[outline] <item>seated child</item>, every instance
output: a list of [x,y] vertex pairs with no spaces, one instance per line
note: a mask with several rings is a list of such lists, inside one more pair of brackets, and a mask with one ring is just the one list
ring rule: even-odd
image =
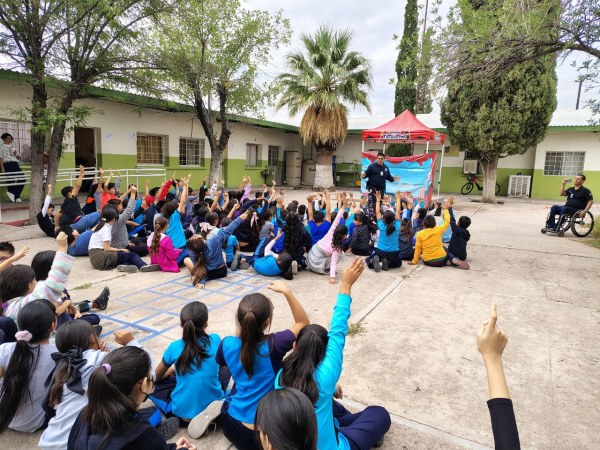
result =
[[253,256],[247,256],[239,253],[235,256],[231,266],[231,270],[236,270],[238,266],[242,269],[247,269],[250,265],[255,269],[257,273],[267,276],[282,276],[288,280],[293,279],[292,266],[295,262],[289,253],[283,252],[280,254],[273,253],[272,249],[276,242],[282,237],[283,233],[279,230],[275,238],[268,242],[268,238],[264,238],[260,243]]
[[349,243],[348,250],[352,252],[354,255],[365,256],[371,255],[373,248],[373,243],[371,237],[371,231],[367,215],[362,212],[355,213],[353,222],[354,226],[351,239]]
[[[60,302],[72,265],[74,258],[66,253],[67,236],[61,231],[56,238],[57,246],[57,252],[46,280],[36,283],[34,270],[30,267],[25,265],[15,265],[0,273],[0,297],[3,302],[7,302],[6,316],[15,320],[21,308],[33,301],[39,299],[46,299],[53,303]],[[62,305],[65,309],[70,305],[70,301]]]
[[441,237],[450,224],[450,216],[448,210],[448,202],[445,201],[442,206],[444,221],[442,225],[437,226],[435,216],[427,215],[424,220],[425,229],[417,233],[415,250],[413,260],[407,264],[413,265],[418,264],[420,258],[422,254],[424,264],[433,267],[442,267],[446,265],[448,260],[452,264],[466,270],[469,268],[467,263],[450,254],[448,254],[444,248]]
[[401,267],[402,263],[399,252],[399,237],[401,225],[401,209],[400,192],[396,192],[396,198],[395,213],[389,209],[382,214],[381,211],[381,193],[376,192],[376,202],[375,206],[376,212],[377,224],[379,231],[379,237],[373,253],[371,257],[367,258],[366,262],[368,266],[373,268],[377,272],[391,268]]
[[52,203],[52,198],[53,186],[50,184],[47,185],[46,195],[42,209],[36,217],[39,226],[42,231],[49,237],[55,237],[54,211],[55,207]]
[[408,220],[402,220],[400,230],[398,243],[399,249],[399,255],[402,260],[407,261],[411,261],[414,256],[414,249],[412,244],[413,236],[410,217]]
[[89,256],[89,244],[91,237],[94,232],[93,228],[80,233],[68,226],[67,226],[60,229],[68,235],[67,242],[68,242],[67,253],[72,256]]
[[[240,251],[239,243],[235,235],[231,234],[228,238],[227,241],[223,244],[223,248],[225,253],[225,258],[227,266],[230,267],[234,259],[235,254]],[[231,224],[232,220],[230,217],[225,217],[221,222],[221,228],[225,228]]]
[[46,423],[46,415],[42,407],[42,401],[45,392],[44,383],[54,367],[54,362],[51,355],[58,350],[54,344],[49,343],[50,334],[54,331],[56,324],[56,317],[53,303],[46,300],[37,300],[26,303],[19,311],[17,321],[20,331],[16,333],[16,342],[7,343],[0,345],[0,377],[3,381],[0,385],[0,433],[9,428],[16,431],[32,433],[40,429]]
[[83,166],[80,166],[80,172],[76,182],[75,186],[67,186],[61,189],[61,194],[64,198],[63,203],[59,212],[55,217],[55,229],[65,226],[70,226],[79,232],[82,232],[95,226],[100,220],[100,212],[93,212],[89,214],[84,214],[80,205],[77,197],[83,181],[84,173]]
[[326,235],[331,227],[330,197],[329,192],[324,191],[326,210],[325,215],[321,210],[313,211],[313,204],[314,198],[311,194],[307,198],[308,225],[312,238],[313,246],[322,238]]
[[149,249],[151,264],[157,264],[163,272],[180,272],[178,261],[182,251],[174,247],[170,237],[165,234],[165,233],[168,228],[169,222],[165,217],[161,217],[156,220],[154,230],[147,240],[147,244]]
[[[184,306],[180,314],[180,325],[182,329],[182,339],[172,342],[166,350],[156,370],[157,391],[150,397],[164,414],[171,413],[188,424],[188,434],[193,438],[199,438],[211,422],[219,416],[226,388],[230,378],[228,373],[221,382],[219,378],[219,366],[214,359],[222,338],[217,334],[207,334],[206,329],[208,321],[208,307],[203,303],[196,301]],[[168,376],[170,369],[174,369],[175,375]]]
[[471,223],[470,217],[466,216],[461,216],[457,223],[454,216],[454,212],[452,206],[452,202],[449,205],[449,211],[451,218],[450,223],[453,231],[448,248],[447,253],[460,260],[466,261],[467,257],[467,244],[470,239],[470,233],[467,229]]

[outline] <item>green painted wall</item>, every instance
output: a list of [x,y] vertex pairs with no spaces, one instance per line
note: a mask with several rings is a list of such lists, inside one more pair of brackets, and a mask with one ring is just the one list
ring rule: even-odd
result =
[[[562,181],[565,177],[561,176],[554,176],[544,175],[542,169],[535,169],[532,182],[532,198],[547,199],[561,199],[559,194]],[[592,191],[592,194],[596,194],[597,199],[600,195],[600,171],[585,171],[586,179],[585,186]]]
[[[461,167],[442,167],[441,192],[454,193],[460,193],[461,187],[465,184],[467,180],[465,176],[462,172],[463,168]],[[534,171],[531,169],[498,168],[497,171],[497,182],[501,188],[499,196],[503,196],[507,195],[509,176],[517,174],[519,171],[523,175],[532,175]],[[475,187],[470,195],[481,194],[481,192]],[[437,180],[436,182],[436,191],[437,189]]]

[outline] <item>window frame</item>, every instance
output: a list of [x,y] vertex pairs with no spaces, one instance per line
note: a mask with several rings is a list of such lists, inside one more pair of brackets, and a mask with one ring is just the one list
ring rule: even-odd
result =
[[[166,166],[165,160],[168,155],[169,143],[169,136],[164,134],[141,132],[136,132],[136,164],[139,166]],[[161,138],[161,156],[162,162],[140,162],[140,154],[138,146],[139,142],[138,140],[140,137],[144,137],[148,138],[153,137],[157,137]]]
[[585,167],[585,163],[586,151],[546,151],[544,156],[543,175],[546,176],[550,176],[573,177],[583,172]]
[[[186,167],[195,167],[204,168],[206,167],[205,146],[205,139],[192,137],[181,137],[180,135],[178,145],[178,160],[179,166]],[[186,164],[182,163],[182,141],[186,141],[186,147],[188,142],[198,142],[198,154],[197,156],[198,164],[187,164],[187,152],[185,156]],[[183,151],[188,151],[191,149],[187,148]]]
[[[246,157],[245,164],[247,168],[258,168],[262,166],[262,144],[252,143],[246,143]],[[254,147],[256,163],[255,165],[248,162],[252,159],[249,159],[249,151],[251,151],[251,147]]]
[[[281,146],[271,145],[268,146],[267,163],[267,167],[277,167],[280,159],[279,160],[280,154]],[[276,157],[274,161],[272,159],[272,151],[276,151]]]

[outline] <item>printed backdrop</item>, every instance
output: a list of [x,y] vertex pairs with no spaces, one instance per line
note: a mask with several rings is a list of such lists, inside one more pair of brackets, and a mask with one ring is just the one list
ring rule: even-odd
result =
[[[399,180],[395,182],[387,182],[386,187],[386,193],[395,196],[396,191],[400,191],[409,201],[415,198],[419,199],[421,203],[429,203],[432,197],[437,156],[437,152],[406,157],[386,157],[385,163],[393,176],[398,176]],[[362,172],[364,172],[371,163],[375,162],[377,156],[377,152],[362,152]],[[361,192],[366,194],[366,180],[361,178]]]

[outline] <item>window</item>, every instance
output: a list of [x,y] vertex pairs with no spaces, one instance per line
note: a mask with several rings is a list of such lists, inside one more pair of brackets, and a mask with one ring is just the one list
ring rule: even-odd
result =
[[276,167],[279,160],[279,153],[280,147],[278,146],[269,146],[268,149],[268,166],[270,167]]
[[179,138],[179,165],[184,166],[196,166],[205,167],[205,139],[187,138]]
[[546,152],[544,168],[544,175],[574,176],[583,171],[585,158],[585,152]]
[[[0,134],[7,133],[11,134],[13,137],[13,146],[17,151],[20,156],[22,162],[31,162],[31,123],[27,122],[19,122],[7,120],[0,120]],[[50,140],[49,135],[45,145],[49,145]]]
[[168,146],[168,136],[144,133],[139,133],[138,131],[136,144],[137,150],[137,164],[145,164],[164,165],[164,156],[166,153]]
[[464,160],[478,160],[478,156],[476,152],[469,151],[465,151]]
[[257,144],[251,144],[249,142],[246,146],[246,166],[251,167],[257,167],[261,165],[261,145]]

